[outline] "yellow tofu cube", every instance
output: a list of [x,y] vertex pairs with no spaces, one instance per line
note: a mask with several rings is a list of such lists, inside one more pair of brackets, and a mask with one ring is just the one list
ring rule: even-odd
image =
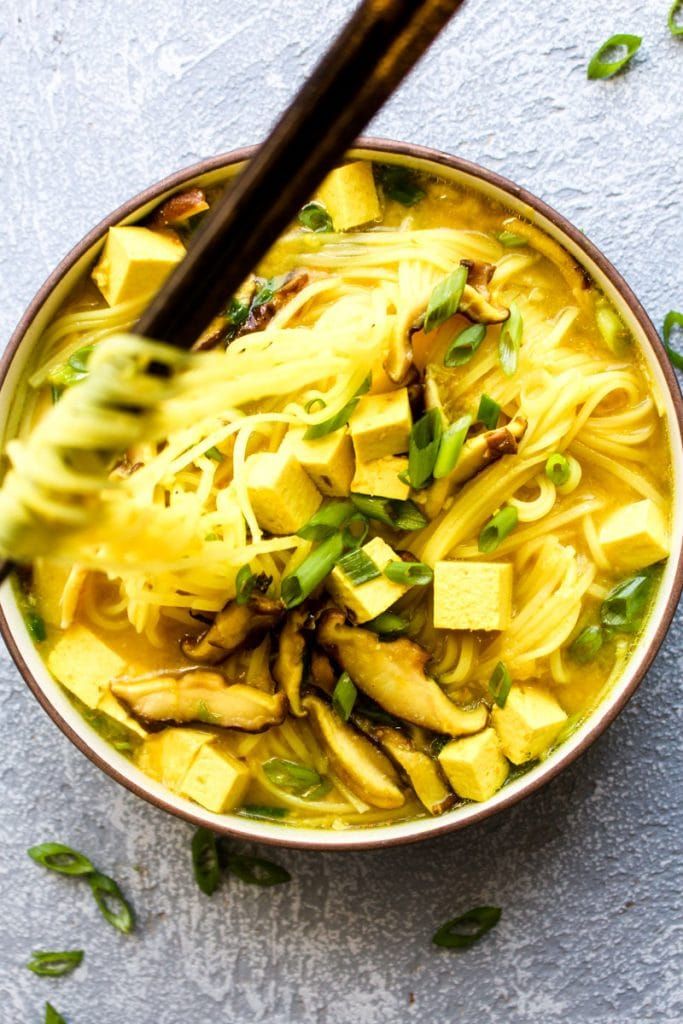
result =
[[215,735],[208,731],[189,728],[166,728],[162,732],[149,735],[136,755],[136,762],[142,771],[156,779],[173,791],[178,792],[196,756],[204,746],[215,741]]
[[388,455],[393,455],[407,452],[410,432],[412,427],[412,417],[407,388],[403,388],[380,394],[367,394],[361,398],[350,420],[349,426],[357,460],[361,462],[370,462]]
[[47,668],[57,680],[87,706],[92,709],[97,707],[103,692],[111,681],[126,669],[126,662],[91,631],[76,622],[61,636],[47,657]]
[[218,813],[233,809],[241,803],[250,778],[250,771],[246,764],[226,751],[207,745],[202,748],[190,768],[181,786],[181,794],[211,811]]
[[152,294],[157,291],[170,272],[185,256],[185,248],[176,236],[153,231],[148,228],[133,226],[110,227],[100,259],[92,272],[92,278],[110,306]]
[[107,716],[125,727],[139,737],[144,738],[148,735],[148,730],[143,727],[132,715],[130,715],[122,703],[112,694],[108,686],[102,693],[97,705],[97,710],[104,712]]
[[503,709],[495,705],[492,712],[492,723],[497,733],[504,755],[515,764],[522,764],[543,754],[552,743],[567,719],[567,715],[551,692],[544,687],[526,684],[513,684]]
[[669,532],[664,515],[652,500],[645,499],[640,501],[621,507],[607,517],[599,531],[599,540],[608,559],[622,570],[635,570],[644,568],[666,557],[669,553]]
[[405,500],[409,498],[410,486],[399,478],[399,474],[406,473],[408,466],[408,459],[404,456],[385,456],[385,457],[367,462],[357,462],[354,476],[350,488],[351,492],[368,495],[385,497],[390,499]]
[[36,598],[38,610],[46,623],[55,626],[60,626],[62,618],[61,600],[63,591],[71,572],[71,567],[45,558],[38,558],[33,564],[33,588]]
[[258,523],[265,530],[275,535],[287,535],[295,533],[307,522],[321,504],[322,496],[295,457],[288,451],[279,451],[275,453],[256,453],[246,460],[246,474],[248,495]]
[[305,428],[296,428],[288,431],[279,450],[291,453],[304,469],[320,492],[327,496],[344,496],[348,495],[354,471],[354,454],[350,437],[346,430],[338,430],[322,437],[309,440],[304,439]]
[[378,220],[381,216],[381,208],[376,188],[371,164],[362,160],[338,167],[328,175],[319,188],[317,198],[326,208],[332,220],[336,231],[343,231]]
[[495,563],[456,561],[438,561],[434,567],[434,628],[490,631],[506,629],[510,623],[512,611],[513,566],[509,563]]
[[485,801],[495,794],[507,778],[509,771],[509,763],[503,754],[495,729],[488,727],[479,733],[459,739],[452,740],[443,747],[438,756],[439,761],[453,788],[460,797],[475,801]]
[[350,612],[359,624],[369,621],[388,609],[392,605],[407,591],[408,587],[391,581],[381,574],[383,570],[390,561],[400,560],[391,547],[381,537],[375,537],[361,548],[375,564],[380,571],[380,576],[354,587],[339,565],[335,567],[328,580],[327,587],[333,598]]

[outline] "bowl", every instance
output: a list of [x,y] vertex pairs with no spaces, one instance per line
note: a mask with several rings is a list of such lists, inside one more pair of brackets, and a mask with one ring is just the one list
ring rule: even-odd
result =
[[[351,155],[403,164],[476,189],[538,225],[572,254],[609,297],[640,345],[650,371],[663,397],[672,452],[674,505],[672,549],[648,623],[629,661],[625,673],[583,725],[546,759],[510,783],[484,804],[468,803],[439,817],[349,831],[313,830],[209,812],[165,789],[105,742],[79,714],[46,669],[29,636],[9,581],[0,589],[0,632],[29,689],[66,736],[103,771],[143,799],[197,825],[262,843],[316,849],[366,849],[412,842],[450,832],[490,817],[539,789],[580,756],[619,714],[643,679],[666,635],[683,587],[683,400],[667,355],[648,316],[625,281],[599,250],[561,215],[530,193],[497,174],[462,159],[414,145],[370,138],[359,140]],[[110,225],[135,221],[180,186],[216,184],[235,175],[256,150],[249,148],[208,159],[162,180],[122,205],[85,236],[49,276],[28,307],[11,338],[0,366],[0,436],[12,436],[20,411],[16,388],[32,350],[78,277],[93,263]]]

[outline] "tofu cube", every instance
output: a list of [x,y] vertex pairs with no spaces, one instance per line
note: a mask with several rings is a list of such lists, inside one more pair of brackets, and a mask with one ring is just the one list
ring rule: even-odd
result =
[[58,681],[88,707],[92,709],[97,708],[103,692],[111,681],[125,670],[127,666],[126,662],[91,631],[77,623],[69,627],[59,639],[47,657],[47,668]]
[[[328,579],[327,588],[335,600],[351,612],[357,622],[362,623],[369,621],[388,609],[392,605],[407,591],[408,587],[391,581],[382,575],[358,586],[354,586],[340,567],[336,566]],[[361,548],[371,559],[381,572],[390,561],[400,560],[391,547],[381,537],[375,537]]]
[[325,179],[318,190],[317,198],[326,208],[332,220],[336,231],[343,231],[378,220],[381,216],[381,208],[374,180],[372,165],[364,161],[357,161],[342,166],[332,171]]
[[198,753],[206,745],[216,741],[215,735],[207,731],[189,728],[166,728],[162,732],[150,735],[145,741],[136,756],[136,762],[141,770],[155,778],[174,792],[178,792]]
[[148,731],[131,715],[128,712],[122,703],[112,693],[108,686],[102,693],[97,706],[97,710],[104,712],[107,716],[125,727],[131,732],[139,737],[144,738],[148,735]]
[[61,601],[63,592],[71,573],[71,567],[45,558],[37,558],[33,564],[33,588],[36,598],[38,609],[45,622],[51,625],[59,627],[62,620],[62,612]]
[[434,627],[443,629],[496,631],[506,629],[510,623],[512,611],[513,566],[509,563],[496,563],[457,561],[438,561],[434,567]]
[[287,535],[296,533],[310,518],[321,504],[322,496],[295,457],[288,451],[279,451],[275,453],[258,453],[249,457],[246,462],[247,491],[258,524],[265,530],[274,535]]
[[494,705],[492,712],[492,723],[498,735],[501,747],[506,757],[515,764],[522,764],[543,754],[552,743],[567,719],[567,715],[551,692],[544,687],[526,684],[513,684],[503,708]]
[[354,472],[354,454],[350,437],[346,430],[338,430],[322,437],[309,440],[304,439],[305,428],[296,428],[288,431],[279,450],[291,453],[304,469],[320,492],[327,496],[347,496]]
[[408,470],[408,459],[404,456],[385,456],[368,462],[357,462],[353,479],[351,483],[350,490],[355,493],[401,500],[408,499],[410,492],[410,485],[399,479],[399,475]]
[[452,740],[444,746],[437,757],[455,792],[463,798],[475,801],[485,801],[495,794],[507,778],[509,771],[509,764],[503,753],[495,729],[488,727],[479,733],[459,739]]
[[380,394],[367,394],[361,398],[350,420],[349,426],[357,460],[361,462],[370,462],[388,455],[404,453],[408,451],[409,437],[412,426],[412,418],[407,389],[403,388]]
[[635,570],[644,568],[666,557],[669,553],[669,532],[665,518],[661,511],[651,499],[645,499],[619,508],[605,519],[599,531],[599,540],[608,559],[622,570]]
[[240,804],[250,779],[250,771],[246,764],[228,752],[206,744],[200,751],[191,766],[181,786],[181,795],[194,801],[209,810],[218,813],[233,809]]
[[101,257],[92,272],[92,277],[108,304],[112,306],[156,292],[174,267],[182,260],[185,254],[185,248],[178,238],[173,235],[153,231],[148,228],[135,226],[110,227]]

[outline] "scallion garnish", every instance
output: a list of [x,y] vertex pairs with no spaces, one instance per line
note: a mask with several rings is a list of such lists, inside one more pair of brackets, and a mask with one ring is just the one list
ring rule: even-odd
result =
[[523,322],[520,310],[515,301],[512,301],[509,308],[509,317],[502,326],[499,339],[499,357],[501,368],[506,376],[513,376],[517,369],[519,358],[519,351],[522,339],[523,329]]
[[479,552],[490,553],[496,550],[502,542],[518,524],[518,516],[517,509],[512,506],[505,506],[496,513],[484,526],[479,534],[478,545]]
[[233,331],[237,330],[245,323],[248,318],[250,310],[249,305],[241,301],[235,297],[232,297],[224,313],[224,315]]
[[460,265],[457,269],[436,285],[430,296],[424,318],[423,331],[427,333],[437,328],[457,312],[467,280],[468,268]]
[[317,406],[321,409],[326,408],[327,403],[323,399],[319,397],[315,397],[307,401],[304,405],[304,409],[306,413],[311,413]]
[[382,523],[398,530],[411,531],[421,529],[427,525],[427,520],[418,507],[410,500],[400,500],[356,494],[351,494],[351,500],[361,513],[368,518]]
[[191,848],[194,877],[200,890],[207,895],[212,895],[220,884],[220,868],[216,838],[214,833],[203,827],[199,827],[195,832],[192,839]]
[[30,610],[25,613],[24,617],[28,633],[34,643],[41,643],[45,641],[47,637],[46,627],[44,619],[35,611]]
[[503,661],[498,661],[489,680],[488,689],[491,696],[500,709],[505,707],[512,683],[512,680],[509,672]]
[[205,456],[217,462],[222,462],[224,457],[222,452],[215,446],[210,446],[204,453]]
[[340,533],[336,533],[323,541],[315,548],[309,554],[292,573],[284,577],[281,582],[281,597],[287,608],[293,608],[306,599],[327,576],[341,557],[344,550],[344,539]]
[[653,580],[652,574],[645,572],[641,572],[623,581],[611,590],[605,599],[601,607],[600,617],[603,626],[620,632],[633,633],[637,632],[640,627],[649,599],[652,588]]
[[356,511],[354,504],[347,500],[331,501],[319,509],[297,533],[299,537],[308,540],[320,541],[332,536]]
[[680,354],[671,346],[670,339],[674,326],[683,328],[683,313],[671,309],[664,318],[662,331],[664,346],[674,367],[683,371],[683,355]]
[[66,1021],[50,1003],[46,1003],[45,1008],[45,1019],[44,1024],[66,1024]]
[[352,586],[357,587],[380,576],[379,568],[366,552],[359,548],[351,551],[338,560],[337,565],[348,579]]
[[257,819],[274,820],[278,820],[286,817],[288,813],[288,808],[282,807],[263,805],[243,805],[240,809],[238,813],[243,816]]
[[443,428],[443,422],[442,415],[439,409],[431,409],[413,425],[409,438],[409,454],[408,473],[411,485],[414,489],[419,489],[425,486],[431,477],[437,457]]
[[472,421],[471,415],[465,414],[449,425],[441,437],[436,461],[433,470],[434,479],[440,479],[449,475],[457,464]]
[[244,605],[248,603],[255,590],[265,593],[272,582],[272,577],[264,573],[253,574],[248,563],[239,569],[235,579],[235,588],[236,592],[235,601],[237,605]]
[[390,561],[383,570],[385,576],[393,582],[408,586],[425,586],[432,582],[433,576],[433,571],[429,565],[419,562]]
[[338,412],[320,423],[309,426],[304,434],[304,440],[311,440],[322,437],[339,429],[348,423],[351,416],[356,407],[361,396],[369,390],[371,383],[371,377],[368,376],[355,394],[346,405],[341,408]]
[[248,884],[253,884],[264,887],[280,884],[290,881],[291,876],[287,870],[281,866],[263,858],[241,854],[229,853],[227,855],[227,868],[231,874]]
[[298,221],[304,227],[316,233],[326,233],[334,230],[332,218],[323,204],[316,201],[312,201],[305,205],[300,211],[298,215]]
[[496,235],[499,242],[506,248],[514,248],[521,247],[528,244],[528,240],[525,236],[517,234],[511,231],[503,230]]
[[416,175],[412,171],[405,167],[390,165],[383,165],[378,168],[378,176],[385,195],[405,206],[411,207],[425,197],[426,193],[417,183]]
[[332,694],[332,700],[333,706],[339,717],[344,721],[348,721],[357,697],[357,689],[348,673],[345,670],[339,677]]
[[[674,0],[669,12],[667,22],[669,30],[673,36],[679,36],[683,35],[683,0]],[[679,21],[679,16],[682,19]]]
[[571,473],[571,467],[568,458],[560,453],[554,453],[546,459],[545,468],[545,475],[553,484],[559,487],[567,483]]
[[117,883],[111,878],[98,872],[87,877],[97,905],[105,919],[115,928],[124,933],[130,933],[134,927],[134,914],[132,908],[123,895]]
[[474,908],[457,918],[448,921],[437,930],[432,939],[433,943],[441,947],[462,950],[469,948],[477,942],[491,929],[497,925],[502,913],[500,908],[491,906],[481,906]]
[[[642,40],[640,36],[629,34],[615,34],[605,41],[595,53],[588,64],[587,75],[588,79],[603,79],[610,78],[626,66],[640,47]],[[617,56],[614,52],[626,48],[625,55],[613,60],[604,59],[611,54]]]
[[28,855],[37,863],[53,871],[70,876],[80,876],[95,873],[96,869],[90,860],[84,855],[63,844],[50,842],[31,847],[27,851]]
[[443,362],[446,367],[451,368],[465,364],[472,358],[486,337],[486,326],[482,324],[472,324],[464,329],[451,341],[445,354]]
[[401,615],[391,612],[384,612],[364,624],[364,628],[368,629],[381,635],[391,636],[405,633],[409,627],[409,621]]
[[270,302],[283,283],[287,275],[278,278],[262,279],[257,279],[256,283],[257,287],[251,301],[251,309],[255,309]]
[[316,770],[298,762],[282,758],[274,757],[263,763],[263,770],[270,781],[279,788],[298,794],[302,794],[321,784],[324,780]]
[[481,396],[476,417],[477,421],[482,423],[489,429],[496,429],[501,410],[500,405],[485,393]]
[[369,531],[369,525],[365,516],[358,511],[350,517],[344,525],[342,533],[345,547],[351,550],[361,547],[365,540]]
[[49,977],[61,977],[69,974],[80,965],[84,957],[84,950],[72,950],[68,951],[33,951],[32,958],[26,966],[30,970],[37,975]]
[[594,660],[602,647],[604,640],[604,636],[602,628],[597,625],[589,625],[582,630],[575,638],[569,646],[569,653],[571,658],[580,664],[587,664]]

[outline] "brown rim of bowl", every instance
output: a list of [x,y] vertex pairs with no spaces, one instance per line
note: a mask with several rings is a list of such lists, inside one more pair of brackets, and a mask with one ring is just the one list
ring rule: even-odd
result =
[[[197,825],[208,826],[213,830],[270,845],[321,850],[352,850],[381,848],[426,840],[475,824],[513,805],[541,788],[581,755],[608,727],[628,702],[650,667],[667,633],[683,588],[683,547],[679,553],[673,583],[662,614],[639,669],[617,702],[600,716],[595,711],[596,721],[576,746],[557,753],[545,772],[521,786],[493,807],[485,803],[465,819],[434,819],[432,827],[413,835],[383,838],[382,826],[369,830],[364,839],[362,830],[344,833],[350,840],[341,845],[319,841],[323,830],[311,830],[311,840],[303,829],[293,832],[292,839],[252,834],[247,828],[218,825],[208,820],[201,810],[178,809],[161,797],[151,794],[95,752],[59,713],[45,695],[25,662],[10,630],[4,611],[0,607],[0,632],[15,663],[28,687],[50,717],[77,748],[110,777],[151,804]],[[683,401],[677,379],[661,341],[646,312],[624,279],[594,244],[560,214],[534,195],[500,175],[464,159],[422,146],[369,137],[360,137],[352,148],[423,160],[464,173],[500,189],[539,213],[571,239],[602,272],[623,298],[645,335],[661,368],[673,401],[679,432],[678,442],[683,445]],[[35,295],[19,322],[0,361],[0,390],[4,384],[11,363],[31,323],[51,293],[75,262],[114,225],[165,192],[201,175],[228,167],[249,159],[258,147],[246,147],[226,154],[206,159],[167,177],[138,194],[107,216],[74,247],[58,265]]]

